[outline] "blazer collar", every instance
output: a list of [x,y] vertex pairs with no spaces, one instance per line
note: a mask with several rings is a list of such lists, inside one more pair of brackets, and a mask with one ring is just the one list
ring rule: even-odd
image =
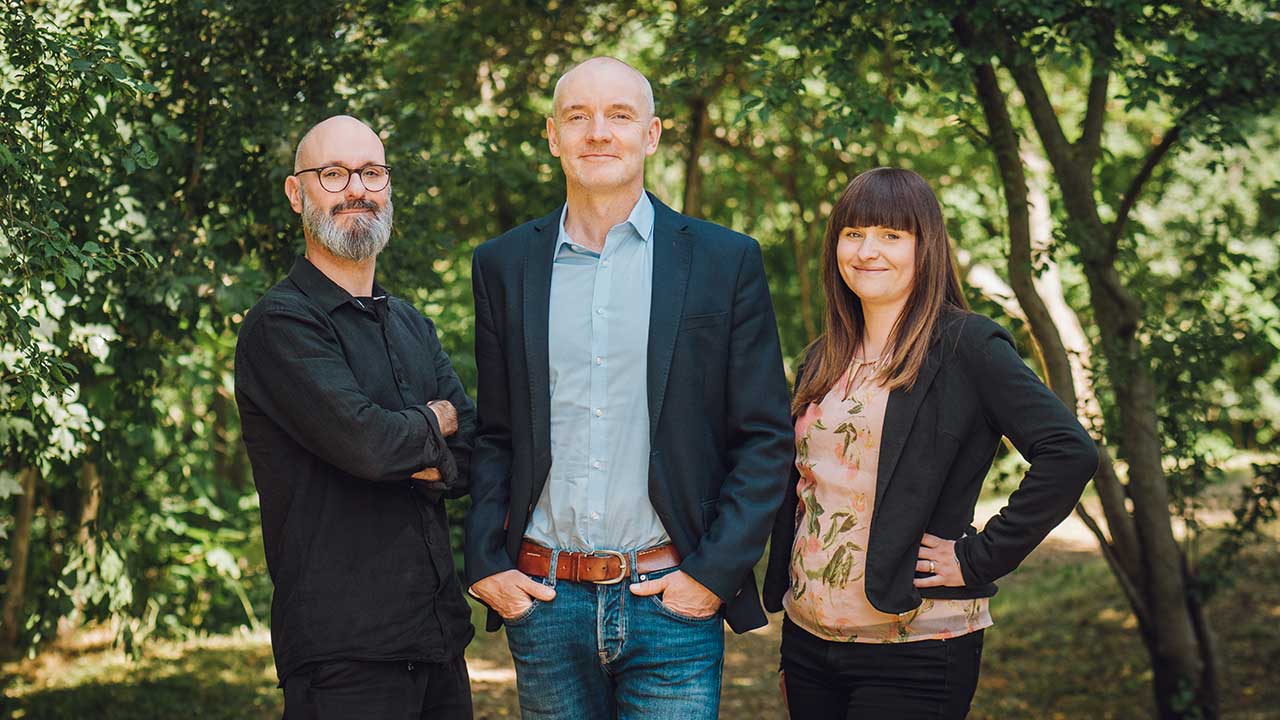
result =
[[694,237],[689,230],[688,218],[672,210],[655,197],[649,195],[654,208],[653,259],[650,318],[647,358],[647,383],[651,442],[655,435],[663,404],[666,386],[684,306],[690,273]]
[[[534,458],[550,458],[549,325],[549,310],[552,266],[558,230],[558,219],[564,210],[563,206],[533,223],[533,234],[526,247],[522,285],[523,337],[531,404]],[[545,472],[539,471],[535,477],[535,484],[545,480]]]

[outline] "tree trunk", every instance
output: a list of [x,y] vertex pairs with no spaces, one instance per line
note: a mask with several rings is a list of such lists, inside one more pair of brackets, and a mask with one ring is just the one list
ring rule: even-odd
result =
[[[76,542],[81,551],[82,563],[80,572],[90,575],[97,574],[98,560],[96,541],[96,531],[103,491],[101,475],[93,461],[86,461],[81,468],[80,479],[80,497],[81,503],[76,535]],[[71,593],[73,608],[72,612],[61,620],[58,627],[59,634],[72,631],[83,624],[88,598],[77,582]]]
[[1148,649],[1152,656],[1157,711],[1161,718],[1217,718],[1217,698],[1207,677],[1215,663],[1209,659],[1213,648],[1201,643],[1196,631],[1183,566],[1183,554],[1174,537],[1169,508],[1171,499],[1163,466],[1157,407],[1157,391],[1137,333],[1143,319],[1143,305],[1124,285],[1115,266],[1115,253],[1100,245],[1108,233],[1097,212],[1091,168],[1075,159],[1097,153],[1070,151],[1055,146],[1061,133],[1045,129],[1053,117],[1051,105],[1031,65],[1014,65],[1011,69],[1030,111],[1054,168],[1071,225],[1069,239],[1080,248],[1094,316],[1098,324],[1108,377],[1115,393],[1120,424],[1119,433],[1121,453],[1128,463],[1128,496],[1132,501],[1134,523],[1146,573],[1142,592],[1151,621]]
[[83,464],[81,472],[81,509],[78,527],[77,542],[84,551],[85,555],[91,557],[96,556],[96,541],[94,533],[97,523],[103,492],[102,479],[95,463],[90,461]]
[[19,473],[19,480],[22,490],[17,499],[15,522],[10,547],[11,565],[7,579],[4,604],[0,616],[0,655],[9,656],[15,653],[25,618],[23,612],[25,604],[26,579],[34,511],[37,470],[33,468],[26,468]]
[[1151,644],[1148,648],[1152,656],[1157,707],[1160,718],[1216,718],[1218,701],[1206,679],[1215,663],[1210,659],[1212,648],[1201,643],[1196,631],[1183,570],[1183,554],[1174,537],[1169,509],[1171,498],[1163,469],[1156,407],[1157,399],[1155,386],[1135,335],[1139,320],[1124,311],[1128,303],[1116,300],[1107,276],[1114,276],[1114,268],[1085,263],[1094,312],[1099,325],[1108,372],[1116,397],[1124,455],[1128,463],[1128,494],[1132,501],[1137,535],[1143,549],[1143,564],[1147,568],[1145,593],[1152,623]]
[[245,491],[248,486],[248,473],[247,456],[237,431],[233,428],[234,416],[233,398],[231,392],[219,385],[215,390],[210,405],[212,417],[212,430],[211,447],[214,453],[214,472],[216,476],[226,480],[226,485],[239,493]]
[[691,217],[701,217],[702,189],[703,175],[700,160],[706,140],[708,128],[707,101],[704,97],[699,96],[691,99],[689,104],[690,112],[690,124],[688,150],[685,160],[685,185],[682,206],[682,213]]
[[[1095,63],[1083,148],[1069,145],[1033,63],[998,29],[988,28],[1002,47],[1001,58],[1017,84],[1057,180],[1070,222],[1070,239],[1081,251],[1094,318],[1099,325],[1108,378],[1115,391],[1120,423],[1115,437],[1128,464],[1129,485],[1121,486],[1107,458],[1097,486],[1113,530],[1113,544],[1080,507],[1082,516],[1101,541],[1105,556],[1132,605],[1152,661],[1156,707],[1160,718],[1216,718],[1218,703],[1212,635],[1190,602],[1183,555],[1174,537],[1169,509],[1170,495],[1162,467],[1155,386],[1136,334],[1142,319],[1142,304],[1123,284],[1114,264],[1116,255],[1104,242],[1108,235],[1098,216],[1092,173],[1098,153],[1095,147],[1106,97],[1105,58]],[[1054,317],[1035,286],[1031,259],[1030,204],[1017,136],[992,64],[979,60],[973,64],[975,88],[991,131],[987,140],[997,158],[1011,227],[1010,279],[1045,359],[1050,385],[1069,406],[1078,408],[1075,391],[1076,379]],[[972,48],[976,32],[961,15],[953,23],[961,47]],[[1126,493],[1133,506],[1132,517],[1123,508]]]
[[[818,331],[813,305],[813,292],[809,258],[810,254],[803,229],[802,214],[799,220],[790,224],[789,232],[794,254],[800,295],[800,307],[802,320],[806,335],[806,345],[812,342],[816,339]],[[803,212],[803,208],[796,207],[798,211]]]
[[[1111,535],[1110,541],[1090,518],[1085,522],[1095,534],[1103,551],[1116,566],[1112,567],[1141,620],[1146,621],[1145,604],[1132,590],[1145,582],[1141,554],[1133,519],[1126,507],[1126,494],[1101,431],[1104,421],[1091,376],[1091,346],[1077,315],[1066,301],[1057,264],[1050,260],[1038,277],[1032,271],[1030,251],[1022,253],[1025,263],[1015,264],[1011,253],[1009,273],[1019,275],[1021,284],[1043,300],[1050,322],[1033,325],[1033,334],[1042,347],[1051,343],[1042,342],[1041,335],[1060,338],[1061,355],[1054,389],[1068,406],[1073,407],[1093,433],[1099,445],[1100,463],[1094,482]],[[1030,174],[1027,178],[1027,204],[1029,219],[1029,248],[1043,252],[1049,248],[1052,237],[1052,222],[1047,185],[1052,172],[1044,158],[1022,147],[1019,156]],[[1060,364],[1069,365],[1071,393],[1062,392],[1068,387],[1068,379]],[[1082,515],[1086,512],[1082,506],[1077,511]]]

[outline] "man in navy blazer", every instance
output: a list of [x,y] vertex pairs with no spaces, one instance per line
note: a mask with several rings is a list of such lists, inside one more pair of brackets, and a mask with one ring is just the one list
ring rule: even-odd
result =
[[723,652],[722,618],[737,633],[766,624],[752,568],[763,551],[793,458],[788,394],[772,305],[757,242],[739,233],[676,213],[644,190],[644,159],[656,150],[661,132],[649,83],[638,71],[613,58],[588,59],[558,80],[547,130],[550,151],[560,159],[566,180],[566,205],[481,245],[473,257],[479,423],[471,469],[472,508],[466,524],[466,573],[471,593],[490,608],[488,630],[505,625],[516,666],[521,704],[525,718],[654,717],[715,718],[718,708]]

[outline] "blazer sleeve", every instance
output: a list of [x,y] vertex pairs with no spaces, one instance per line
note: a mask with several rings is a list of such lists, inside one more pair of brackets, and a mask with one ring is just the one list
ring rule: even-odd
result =
[[468,586],[489,576],[515,567],[505,548],[505,523],[509,504],[512,458],[510,412],[505,354],[485,283],[485,271],[478,252],[473,256],[472,275],[475,310],[475,355],[478,373],[477,391],[478,423],[470,466],[470,490],[472,505],[465,522],[464,573]]
[[964,367],[975,388],[987,423],[1010,440],[1031,466],[1000,512],[989,520],[981,532],[958,540],[955,549],[966,585],[984,585],[1012,571],[1071,512],[1098,466],[1097,446],[1069,409],[1046,387],[1020,357],[1008,332],[987,318],[971,320],[959,347]]
[[[790,565],[795,533],[795,518],[798,505],[797,487],[799,479],[799,472],[795,464],[794,443],[792,449],[792,460],[788,468],[788,478],[782,502],[775,516],[769,545],[767,567],[762,590],[762,598],[765,609],[771,613],[783,610],[782,600],[790,585]],[[793,396],[802,383],[810,364],[813,351],[812,345],[797,368]],[[791,416],[791,425],[794,430],[796,416]]]
[[720,489],[718,516],[705,533],[697,549],[682,561],[681,569],[726,602],[731,601],[762,554],[784,492],[793,439],[789,418],[787,389],[776,322],[758,244],[751,240],[740,262],[731,321],[726,408],[728,474]]

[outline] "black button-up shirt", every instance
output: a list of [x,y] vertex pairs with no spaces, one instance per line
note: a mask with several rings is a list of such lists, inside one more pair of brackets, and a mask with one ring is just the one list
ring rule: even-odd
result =
[[[373,298],[354,298],[304,258],[298,258],[288,278],[273,287],[249,312],[239,334],[235,364],[236,397],[260,502],[266,558],[274,586],[271,616],[272,645],[280,682],[306,663],[337,659],[441,662],[457,657],[473,636],[469,610],[454,569],[442,496],[464,495],[475,423],[475,411],[441,346],[432,323],[407,303],[389,296],[375,284]],[[436,399],[449,400],[458,411],[458,433],[443,439],[435,415],[425,404]],[[441,469],[443,481],[428,484],[409,477],[428,466]]]

